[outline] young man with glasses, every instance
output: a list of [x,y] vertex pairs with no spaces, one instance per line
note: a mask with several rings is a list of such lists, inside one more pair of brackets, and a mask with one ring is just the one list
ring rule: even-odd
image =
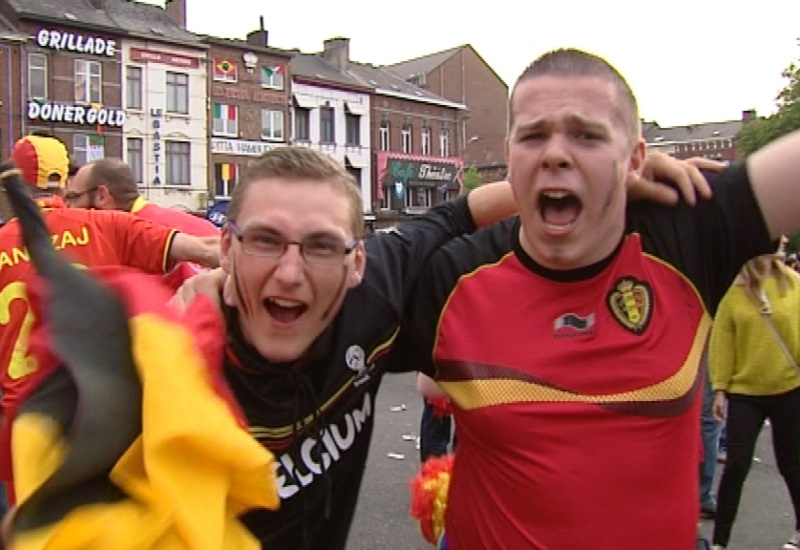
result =
[[[384,360],[396,337],[405,302],[429,255],[444,242],[512,213],[516,207],[506,184],[490,184],[364,242],[362,202],[356,183],[340,164],[323,154],[304,147],[283,147],[270,151],[253,161],[235,190],[227,214],[228,222],[223,232],[221,265],[226,274],[221,301],[227,324],[228,346],[225,362],[226,379],[247,418],[251,434],[275,454],[281,506],[277,512],[261,510],[247,514],[243,520],[268,549],[344,549],[356,504],[374,422],[375,396],[385,370]],[[205,288],[196,284],[182,295],[186,303],[196,290],[218,294],[219,277],[211,276]],[[661,175],[685,176],[684,166],[662,157]]]

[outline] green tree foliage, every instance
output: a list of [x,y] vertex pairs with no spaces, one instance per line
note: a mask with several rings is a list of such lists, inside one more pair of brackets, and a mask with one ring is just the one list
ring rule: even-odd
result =
[[470,166],[464,170],[463,175],[463,188],[464,192],[472,190],[479,186],[483,183],[482,177],[476,167]]
[[777,112],[769,117],[757,119],[745,124],[737,137],[740,150],[746,156],[759,149],[775,139],[792,131],[800,128],[800,63],[794,62],[782,72],[782,76],[788,81],[787,85],[776,96]]

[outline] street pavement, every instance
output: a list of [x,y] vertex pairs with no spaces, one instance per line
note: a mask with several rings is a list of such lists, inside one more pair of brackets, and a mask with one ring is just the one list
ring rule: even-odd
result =
[[[386,375],[376,402],[376,425],[359,504],[347,546],[347,550],[429,550],[433,548],[419,534],[418,523],[409,516],[409,482],[416,473],[419,463],[419,452],[415,447],[415,441],[404,440],[403,436],[418,435],[422,401],[415,390],[415,376],[411,374]],[[734,527],[728,550],[780,550],[784,542],[791,536],[794,526],[793,515],[788,493],[776,468],[771,446],[770,427],[765,427],[759,439],[754,462],[745,486],[738,517]],[[703,520],[701,529],[710,538],[713,522]],[[403,455],[402,459],[388,457],[388,452]]]

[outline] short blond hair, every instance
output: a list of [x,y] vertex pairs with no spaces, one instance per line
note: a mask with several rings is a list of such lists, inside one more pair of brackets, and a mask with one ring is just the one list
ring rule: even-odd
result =
[[362,200],[358,185],[352,175],[347,172],[343,166],[327,155],[306,147],[288,146],[276,148],[266,152],[248,164],[242,177],[235,188],[227,210],[227,219],[235,221],[241,210],[248,190],[255,182],[271,178],[280,178],[290,181],[312,181],[329,186],[346,197],[350,206],[351,230],[355,238],[362,239],[364,230]]

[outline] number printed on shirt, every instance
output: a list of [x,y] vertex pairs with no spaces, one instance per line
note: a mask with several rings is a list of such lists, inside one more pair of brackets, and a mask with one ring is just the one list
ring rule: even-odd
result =
[[7,325],[11,319],[11,304],[18,299],[25,303],[25,314],[14,343],[8,367],[8,374],[11,379],[16,380],[36,371],[37,365],[36,358],[28,355],[29,336],[35,320],[30,303],[27,296],[25,283],[21,281],[15,281],[4,287],[0,292],[0,325]]

